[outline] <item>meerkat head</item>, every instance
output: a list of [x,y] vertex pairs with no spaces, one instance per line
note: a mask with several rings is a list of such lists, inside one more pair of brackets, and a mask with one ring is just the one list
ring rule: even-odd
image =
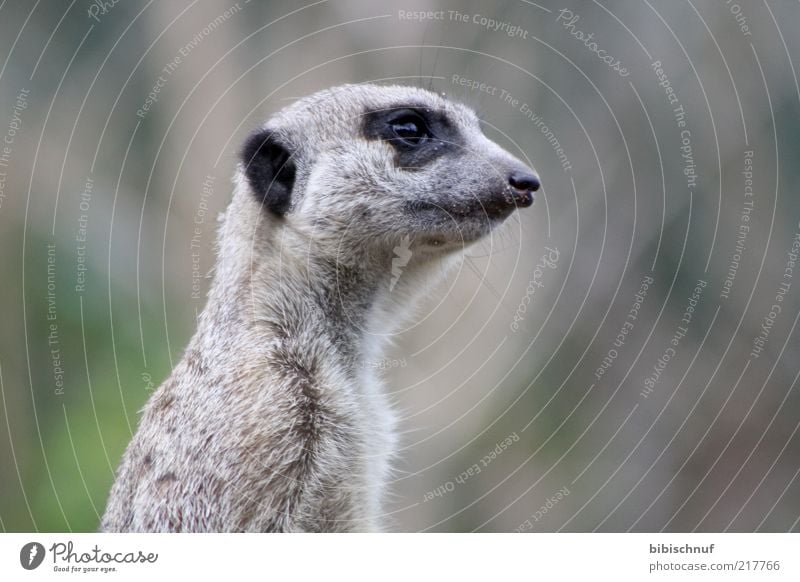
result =
[[314,244],[316,253],[329,253],[336,261],[348,256],[362,261],[365,253],[390,255],[402,240],[425,255],[446,253],[478,240],[504,221],[516,208],[530,206],[540,181],[535,172],[482,134],[477,116],[469,108],[422,89],[399,86],[347,85],[313,94],[282,110],[249,137],[242,150],[240,171],[250,195],[265,217],[269,228],[280,222],[294,237]]

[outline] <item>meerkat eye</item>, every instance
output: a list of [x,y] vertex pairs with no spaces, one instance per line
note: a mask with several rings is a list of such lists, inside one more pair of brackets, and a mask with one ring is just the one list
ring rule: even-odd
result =
[[408,145],[417,146],[421,143],[432,137],[429,129],[423,118],[417,115],[405,115],[390,122],[391,129],[393,133],[399,140]]

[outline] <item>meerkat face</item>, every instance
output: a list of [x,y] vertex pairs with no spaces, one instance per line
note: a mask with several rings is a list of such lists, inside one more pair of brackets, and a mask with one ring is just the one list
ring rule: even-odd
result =
[[283,110],[249,138],[242,152],[242,169],[254,197],[264,211],[301,236],[308,237],[338,253],[360,249],[392,249],[403,238],[418,246],[444,250],[462,247],[481,238],[506,219],[516,208],[530,206],[540,181],[536,173],[483,135],[476,114],[466,107],[422,89],[396,86],[353,85],[335,88],[312,95]]

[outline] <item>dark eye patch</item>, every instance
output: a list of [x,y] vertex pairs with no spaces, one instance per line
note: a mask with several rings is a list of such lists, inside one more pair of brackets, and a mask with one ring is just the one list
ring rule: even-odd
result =
[[395,149],[394,163],[399,167],[410,170],[420,169],[442,156],[456,151],[462,146],[463,139],[453,124],[443,112],[421,106],[406,105],[391,108],[369,111],[363,117],[362,133],[366,139],[386,141]]

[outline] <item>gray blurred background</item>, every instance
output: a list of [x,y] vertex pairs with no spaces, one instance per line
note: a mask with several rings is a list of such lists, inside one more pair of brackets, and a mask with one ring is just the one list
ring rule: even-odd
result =
[[309,3],[178,1],[59,2],[10,0],[0,3],[0,293],[0,526],[3,530],[80,531],[96,529],[121,454],[135,429],[140,408],[180,356],[204,302],[213,260],[216,217],[229,200],[236,151],[249,130],[297,97],[337,84],[373,81],[428,87],[477,108],[488,136],[537,167],[544,185],[533,209],[516,214],[492,240],[477,246],[425,302],[386,358],[386,376],[402,418],[403,437],[389,506],[391,529],[405,531],[800,531],[800,409],[797,317],[800,313],[800,269],[794,263],[800,229],[799,4],[786,1],[573,2],[379,2],[332,0]]

